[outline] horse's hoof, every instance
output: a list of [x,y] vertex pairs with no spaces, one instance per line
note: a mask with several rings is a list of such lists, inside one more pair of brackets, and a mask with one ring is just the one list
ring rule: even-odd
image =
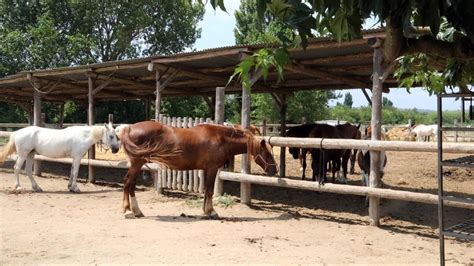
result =
[[35,188],[33,188],[34,191],[38,193],[40,193],[44,191],[39,187]]
[[22,191],[22,187],[20,186],[15,186],[15,187],[14,191],[18,192]]
[[73,193],[80,193],[81,192],[79,188],[77,187],[73,187],[69,188],[69,191]]
[[205,218],[208,219],[218,219],[219,217],[218,213],[213,210],[210,214],[206,213],[205,214]]
[[143,213],[141,212],[137,213],[134,213],[134,214],[136,218],[140,218],[145,217]]
[[124,214],[125,219],[135,219],[136,217],[134,213],[130,211],[126,211]]

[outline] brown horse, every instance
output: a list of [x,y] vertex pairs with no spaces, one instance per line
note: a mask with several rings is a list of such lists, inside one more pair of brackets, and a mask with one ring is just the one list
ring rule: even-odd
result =
[[[361,139],[360,124],[356,126],[353,125],[349,123],[343,123],[345,124],[340,124],[335,126],[339,131],[341,134],[342,138],[347,139]],[[355,163],[357,151],[356,149],[352,150],[353,149],[348,149],[344,155],[342,159],[342,162],[344,179],[346,179],[347,171],[347,164],[350,158],[350,169],[349,173],[354,175],[355,169]]]
[[190,128],[177,128],[150,121],[145,121],[134,124],[124,128],[120,136],[123,147],[129,157],[131,165],[124,179],[123,210],[126,218],[144,217],[138,206],[135,195],[136,178],[144,164],[148,162],[156,162],[176,170],[204,169],[204,190],[205,194],[203,208],[204,214],[208,216],[218,216],[213,209],[212,200],[215,179],[219,168],[233,155],[248,153],[252,155],[256,163],[270,176],[274,175],[277,171],[277,166],[273,157],[271,146],[263,140],[259,140],[248,131],[219,125],[203,124]]
[[[250,124],[248,129],[253,135],[262,136],[262,135],[258,127]],[[225,122],[224,121],[224,125],[227,126],[233,127],[238,129],[242,129],[241,125],[239,124],[233,124]]]

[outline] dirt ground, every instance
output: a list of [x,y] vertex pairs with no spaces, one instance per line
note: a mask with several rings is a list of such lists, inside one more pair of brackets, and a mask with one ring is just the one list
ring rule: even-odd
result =
[[[437,206],[407,202],[383,200],[382,205],[382,218],[380,228],[368,226],[367,210],[362,197],[258,186],[252,186],[252,206],[248,206],[238,203],[239,186],[231,182],[225,182],[225,191],[236,199],[237,204],[226,208],[220,205],[214,206],[221,218],[217,220],[203,219],[196,195],[165,191],[165,195],[157,195],[151,187],[140,186],[137,196],[140,206],[146,217],[141,219],[125,220],[121,213],[122,194],[120,184],[106,185],[85,184],[82,178],[79,186],[83,193],[75,194],[67,192],[67,181],[64,177],[69,174],[69,166],[46,163],[44,177],[36,180],[45,192],[32,194],[28,178],[22,175],[21,180],[24,191],[13,194],[14,179],[10,163],[0,170],[0,264],[101,263],[123,264],[138,263],[270,263],[276,264],[301,263],[369,263],[373,264],[390,263],[439,264],[439,244],[437,236]],[[436,153],[389,152],[384,184],[390,188],[423,192],[436,193]],[[471,170],[451,169],[445,183],[446,190],[453,194],[464,196],[474,194],[474,179]],[[449,264],[474,264],[474,243],[446,238],[446,257]],[[474,210],[447,208],[447,224],[474,218]],[[125,171],[98,170],[98,179],[120,180]],[[298,163],[288,157],[287,173],[295,178],[300,175]],[[349,182],[356,185],[360,184],[359,168],[356,175],[351,175]],[[79,176],[85,177],[86,172],[84,167]]]

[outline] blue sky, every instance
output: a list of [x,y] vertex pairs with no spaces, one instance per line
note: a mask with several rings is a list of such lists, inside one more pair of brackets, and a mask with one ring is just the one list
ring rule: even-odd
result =
[[[206,6],[206,12],[203,19],[199,24],[202,30],[201,38],[196,41],[194,48],[199,50],[218,47],[231,46],[235,44],[235,40],[233,32],[235,25],[234,11],[239,8],[240,0],[226,0],[225,2],[227,13],[220,10],[214,11],[208,2]],[[411,93],[407,93],[406,89],[401,88],[399,89],[392,89],[390,93],[382,95],[393,102],[396,107],[401,108],[412,108],[432,110],[436,110],[436,96],[431,96],[424,90],[420,88],[411,89]],[[365,106],[368,104],[363,94],[360,90],[343,90],[342,95],[350,91],[354,103],[353,107]],[[443,110],[460,110],[460,102],[448,99],[443,100]],[[329,105],[335,105],[337,101],[332,101]],[[374,23],[372,21],[368,23],[371,27]],[[342,97],[339,102],[343,101]]]

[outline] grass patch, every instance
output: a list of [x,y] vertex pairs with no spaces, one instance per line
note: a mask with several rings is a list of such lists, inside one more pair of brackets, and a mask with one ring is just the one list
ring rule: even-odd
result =
[[222,206],[226,208],[230,207],[236,204],[236,202],[235,198],[230,195],[226,193],[223,194],[225,195],[222,195],[214,199],[214,201],[217,205]]
[[[230,195],[226,193],[223,193],[225,194],[215,198],[214,197],[213,204],[227,208],[232,206],[236,204],[236,202],[235,198]],[[189,207],[194,208],[202,208],[203,204],[203,198],[197,197],[193,197],[193,198],[185,200],[184,204]]]

